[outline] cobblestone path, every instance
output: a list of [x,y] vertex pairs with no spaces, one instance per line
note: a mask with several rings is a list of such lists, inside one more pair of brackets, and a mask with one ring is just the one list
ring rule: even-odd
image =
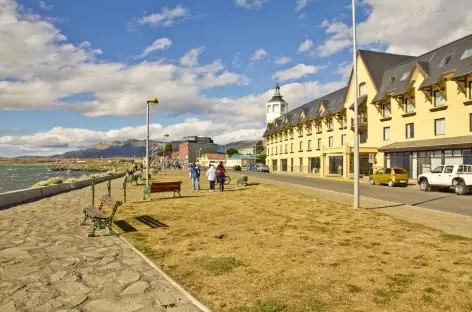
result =
[[[0,211],[0,311],[91,311],[95,312],[108,311],[112,312],[127,311],[200,311],[176,289],[117,236],[107,236],[86,238],[86,234],[90,231],[90,221],[86,227],[78,225],[83,219],[82,208],[90,204],[91,198],[90,187]],[[96,199],[105,192],[106,182],[97,186]],[[115,180],[112,185],[117,194],[121,181]]]

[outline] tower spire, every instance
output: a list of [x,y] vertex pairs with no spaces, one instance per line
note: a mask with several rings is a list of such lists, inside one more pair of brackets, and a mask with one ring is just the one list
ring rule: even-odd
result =
[[281,96],[280,93],[280,87],[278,83],[276,83],[275,91],[274,96]]

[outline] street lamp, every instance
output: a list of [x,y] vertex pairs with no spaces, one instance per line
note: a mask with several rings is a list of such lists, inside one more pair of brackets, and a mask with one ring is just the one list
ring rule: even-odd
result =
[[163,145],[163,175],[165,175],[165,149],[166,145],[165,144],[165,138],[169,136],[169,134],[164,134]]
[[352,8],[353,30],[353,65],[354,87],[354,208],[359,208],[359,150],[358,127],[358,94],[357,71],[357,56],[356,33],[356,0],[352,0]]
[[159,103],[157,98],[154,97],[147,101],[146,120],[147,128],[146,147],[146,191],[149,191],[149,121],[150,109],[150,105],[156,105]]

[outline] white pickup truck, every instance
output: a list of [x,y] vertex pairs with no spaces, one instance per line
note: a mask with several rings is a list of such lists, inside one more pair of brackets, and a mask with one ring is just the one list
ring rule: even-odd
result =
[[442,165],[437,167],[432,171],[430,173],[422,174],[418,177],[417,182],[422,191],[429,191],[433,187],[441,189],[454,187],[456,194],[461,195],[467,194],[472,188],[472,165]]

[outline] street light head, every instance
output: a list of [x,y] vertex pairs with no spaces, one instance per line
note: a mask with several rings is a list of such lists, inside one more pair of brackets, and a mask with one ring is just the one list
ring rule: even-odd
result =
[[153,97],[147,102],[153,104],[158,104],[159,102],[157,98],[155,97]]
[[169,137],[169,134],[164,134],[164,137]]

